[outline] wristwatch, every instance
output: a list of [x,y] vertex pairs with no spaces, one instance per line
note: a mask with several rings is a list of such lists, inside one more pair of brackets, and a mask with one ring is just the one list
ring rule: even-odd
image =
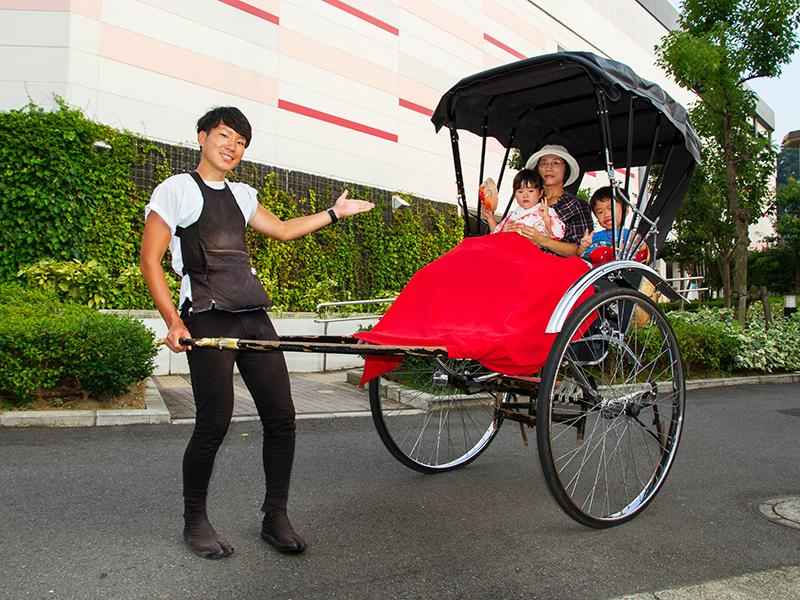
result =
[[339,220],[333,208],[329,208],[327,211],[330,216],[331,220],[331,223],[334,224]]

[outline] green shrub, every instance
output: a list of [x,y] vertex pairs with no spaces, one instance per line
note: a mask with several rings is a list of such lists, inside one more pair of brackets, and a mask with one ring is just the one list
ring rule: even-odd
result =
[[[44,292],[55,296],[62,300],[96,308],[139,309],[154,309],[154,305],[148,294],[144,281],[138,266],[131,266],[122,271],[118,277],[112,278],[107,268],[94,260],[61,262],[50,259],[44,259],[20,270],[18,276],[26,278],[29,288],[39,288]],[[166,276],[174,301],[178,301],[180,281],[168,270]]]
[[774,313],[774,317],[769,330],[765,328],[763,310],[759,303],[753,303],[747,313],[747,324],[744,330],[740,330],[737,336],[741,345],[736,358],[736,368],[770,373],[777,371],[792,371],[800,369],[800,316],[796,313],[788,319]]
[[734,328],[732,314],[729,309],[702,309],[697,311],[672,311],[668,316],[672,325],[689,375],[714,375],[723,372],[730,373],[735,365],[741,341]]
[[24,404],[34,395],[54,386],[65,378],[74,377],[83,389],[93,396],[121,394],[132,384],[142,380],[152,373],[156,351],[153,335],[143,324],[131,318],[99,313],[95,310],[84,306],[62,303],[40,291],[27,291],[15,285],[2,285],[0,289],[0,320],[3,324],[0,334],[0,393],[14,404]]

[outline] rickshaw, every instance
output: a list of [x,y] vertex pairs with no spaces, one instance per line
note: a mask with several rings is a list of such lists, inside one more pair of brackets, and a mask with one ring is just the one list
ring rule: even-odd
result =
[[[445,349],[365,345],[350,337],[282,337],[279,342],[236,340],[194,340],[194,344],[253,349],[404,356],[397,369],[369,381],[370,406],[377,432],[390,453],[403,464],[422,473],[436,473],[465,467],[486,450],[505,421],[517,421],[527,444],[527,429],[534,429],[543,476],[554,499],[569,516],[587,527],[605,528],[629,521],[650,505],[669,473],[681,438],[685,400],[685,382],[680,350],[671,326],[655,298],[681,299],[654,268],[632,259],[645,241],[656,257],[686,194],[700,155],[700,143],[683,108],[656,85],[642,79],[624,64],[586,53],[561,53],[535,57],[481,72],[461,80],[443,95],[431,119],[437,131],[447,128],[451,141],[458,201],[467,237],[485,234],[476,186],[472,208],[464,183],[459,136],[463,131],[478,136],[480,149],[478,181],[483,181],[489,139],[493,138],[506,149],[497,183],[499,189],[512,150],[525,159],[546,144],[563,144],[577,160],[583,172],[604,172],[632,214],[630,228],[640,236],[614,236],[613,260],[592,268],[569,288],[549,320],[546,333],[556,335],[542,371],[523,377],[491,372],[475,360],[448,358]],[[633,169],[638,169],[639,189],[632,189]],[[582,302],[578,301],[590,288],[595,292]]]

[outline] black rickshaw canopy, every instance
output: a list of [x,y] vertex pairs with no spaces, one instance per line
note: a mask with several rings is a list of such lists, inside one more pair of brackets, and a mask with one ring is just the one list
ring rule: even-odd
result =
[[[431,119],[437,131],[446,125],[451,132],[460,198],[466,211],[466,203],[461,172],[457,130],[467,130],[485,139],[493,137],[507,149],[517,148],[524,160],[547,143],[564,145],[576,159],[583,171],[607,171],[612,177],[614,169],[647,168],[637,200],[646,219],[659,221],[654,241],[659,248],[668,233],[687,191],[694,169],[700,161],[701,145],[684,108],[657,85],[638,77],[627,65],[586,52],[564,52],[526,59],[475,74],[461,80],[443,95]],[[664,165],[653,191],[644,188],[653,165]],[[627,195],[628,177],[623,188]],[[645,223],[641,223],[640,231],[645,232]]]

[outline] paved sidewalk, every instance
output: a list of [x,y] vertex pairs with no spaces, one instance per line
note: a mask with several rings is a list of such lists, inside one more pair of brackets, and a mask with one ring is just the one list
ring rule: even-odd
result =
[[[347,381],[347,371],[330,371],[315,373],[290,373],[294,404],[299,418],[314,418],[335,415],[347,415],[352,416],[369,414],[369,397],[366,388],[358,388]],[[156,376],[152,377],[156,387],[168,409],[173,422],[177,422],[194,419],[195,411],[189,375],[178,375]],[[234,375],[234,419],[238,420],[253,419],[257,417],[257,411],[250,395],[239,374]]]
[[[352,383],[348,383],[348,371],[329,371],[312,373],[290,373],[293,396],[298,418],[313,418],[336,415],[342,416],[368,415],[370,410],[367,387],[358,388]],[[172,422],[179,422],[194,419],[195,411],[190,382],[188,374],[151,377],[167,408]],[[800,382],[800,374],[782,374],[776,375],[687,381],[687,390],[728,386],[791,383]],[[234,420],[244,420],[258,417],[255,406],[240,376],[236,374],[234,378]],[[360,370],[349,370],[351,380],[360,378]]]

